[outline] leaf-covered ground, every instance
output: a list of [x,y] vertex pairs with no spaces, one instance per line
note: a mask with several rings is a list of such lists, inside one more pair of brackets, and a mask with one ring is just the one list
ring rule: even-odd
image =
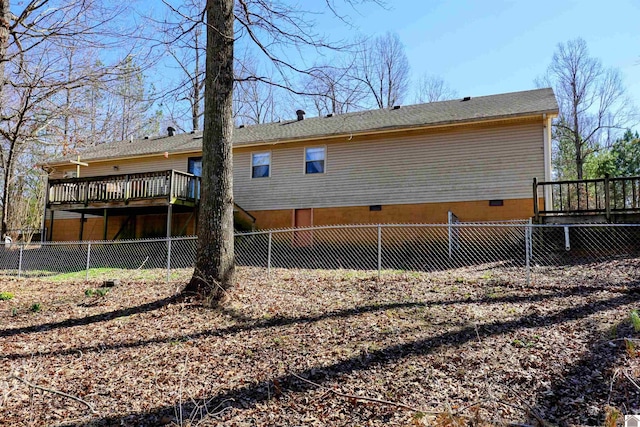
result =
[[332,426],[529,424],[602,425],[606,417],[640,410],[640,367],[630,312],[640,307],[639,261],[627,260],[539,272],[529,288],[509,276],[510,272],[475,269],[433,273],[385,273],[379,282],[371,272],[278,270],[268,279],[264,270],[239,269],[238,284],[216,310],[175,298],[176,284],[123,282],[103,295],[84,291],[99,285],[10,279],[0,281],[0,291],[14,293],[13,299],[0,301],[0,425],[134,425]]

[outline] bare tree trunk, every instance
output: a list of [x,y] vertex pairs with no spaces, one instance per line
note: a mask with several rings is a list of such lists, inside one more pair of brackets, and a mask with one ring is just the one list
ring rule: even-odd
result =
[[232,285],[234,272],[234,238],[233,215],[232,166],[232,144],[231,140],[233,128],[232,109],[232,97],[234,77],[233,70],[234,17],[233,12],[234,0],[208,0],[207,5],[207,42],[204,125],[202,169],[202,187],[199,214],[197,258],[193,277],[183,292],[192,295],[197,294],[214,304],[223,296],[225,290]]
[[9,201],[11,193],[11,181],[13,180],[14,158],[14,143],[12,143],[12,148],[6,157],[3,174],[4,176],[3,188],[2,203],[2,219],[0,227],[0,237],[4,237],[8,233],[9,209]]
[[[8,43],[9,35],[10,17],[9,0],[0,0],[0,99],[2,99],[2,95],[5,79],[5,67],[6,57],[5,59]],[[3,205],[2,220],[0,232],[0,237],[6,233],[7,229],[8,206],[9,170],[8,165],[5,163],[5,177],[3,185]]]
[[193,88],[192,111],[192,131],[199,131],[200,106],[201,95],[200,74],[200,61],[199,40],[200,30],[196,27],[194,36],[195,40],[195,66],[194,75],[192,81]]
[[575,145],[575,154],[576,168],[577,178],[578,180],[582,180],[583,178],[584,160],[582,152],[582,145],[580,141],[579,137],[577,137],[577,142]]
[[2,94],[4,83],[4,74],[6,58],[5,59],[9,37],[10,15],[10,11],[9,0],[0,0],[0,100]]
[[577,179],[582,181],[583,177],[583,162],[582,143],[579,124],[579,117],[578,108],[580,101],[577,91],[576,82],[572,80],[571,85],[573,96],[573,103],[572,107],[573,121],[573,131],[575,150]]

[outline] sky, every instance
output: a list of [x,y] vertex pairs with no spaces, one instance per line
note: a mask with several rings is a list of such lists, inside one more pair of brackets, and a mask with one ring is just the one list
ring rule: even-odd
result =
[[605,2],[592,0],[535,0],[388,0],[386,9],[371,4],[359,7],[355,10],[347,10],[355,28],[336,24],[335,20],[318,20],[318,30],[339,37],[349,38],[357,31],[370,36],[380,35],[388,31],[397,33],[404,44],[414,80],[423,73],[435,74],[443,78],[461,96],[478,96],[524,90],[535,88],[534,80],[545,73],[558,43],[581,37],[586,41],[592,56],[599,58],[605,66],[618,68],[621,72],[630,97],[635,105],[640,105],[640,32],[638,26],[640,19],[640,0],[610,0]]

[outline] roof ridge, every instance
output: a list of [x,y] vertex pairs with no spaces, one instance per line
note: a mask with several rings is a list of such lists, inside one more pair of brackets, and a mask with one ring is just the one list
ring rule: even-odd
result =
[[[235,147],[267,143],[273,143],[360,134],[384,130],[388,131],[435,126],[460,124],[478,121],[513,118],[544,113],[558,114],[558,106],[552,88],[539,88],[529,90],[426,103],[412,104],[400,107],[357,111],[341,114],[335,114],[330,117],[319,116],[303,119],[266,123],[234,128],[233,143]],[[202,131],[198,131],[152,138],[109,142],[90,147],[79,153],[87,160],[104,160],[125,157],[135,157],[167,152],[197,151],[202,149]],[[71,158],[68,156],[50,161],[49,164],[61,163]]]

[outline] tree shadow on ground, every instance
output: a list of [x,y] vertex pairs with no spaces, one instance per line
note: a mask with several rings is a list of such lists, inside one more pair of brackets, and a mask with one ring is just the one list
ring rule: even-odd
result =
[[[624,340],[613,338],[609,339],[596,336],[584,356],[571,364],[565,375],[557,378],[548,389],[538,394],[538,401],[534,410],[546,421],[560,426],[579,425],[603,425],[605,420],[605,407],[610,405],[630,415],[640,408],[640,391],[622,373],[624,360],[627,353]],[[628,321],[615,324],[611,329],[616,336],[633,337],[633,329]],[[605,379],[612,378],[611,382]]]
[[[224,337],[246,331],[289,326],[296,324],[308,324],[330,319],[351,317],[367,313],[398,309],[423,308],[461,304],[481,304],[491,305],[541,302],[556,298],[564,298],[579,295],[586,295],[610,289],[598,286],[576,286],[568,288],[553,287],[551,293],[539,293],[524,295],[484,296],[480,298],[468,298],[421,302],[422,301],[397,302],[359,306],[313,315],[293,317],[274,317],[268,320],[251,318],[237,311],[224,307],[215,308],[241,323],[223,328],[206,329],[194,334],[163,336],[150,339],[104,345],[97,348],[93,346],[84,346],[38,353],[40,357],[53,356],[60,356],[97,351],[114,350],[140,347],[165,342],[174,342],[197,339],[208,336]],[[20,334],[45,332],[56,329],[80,326],[109,321],[118,318],[151,311],[181,300],[179,294],[137,306],[82,318],[64,320],[60,322],[43,324],[20,328],[0,330],[0,337],[7,337]],[[2,355],[4,360],[15,360],[32,357],[34,354],[14,353]],[[621,293],[633,293],[637,290],[630,286],[617,291]]]
[[[268,379],[267,384],[278,384],[283,394],[302,392],[316,387],[299,379],[299,377],[309,379],[320,385],[335,380],[344,375],[373,368],[378,369],[399,360],[412,356],[430,354],[445,346],[459,347],[475,339],[479,330],[482,336],[494,336],[511,333],[522,329],[560,325],[571,321],[583,319],[600,312],[612,309],[622,304],[630,304],[640,300],[640,295],[634,292],[628,292],[597,302],[592,302],[558,311],[548,315],[528,314],[516,319],[469,326],[420,340],[389,346],[379,350],[369,352],[366,358],[358,357],[350,357],[327,366],[319,366]],[[221,404],[243,409],[268,401],[272,397],[265,389],[265,384],[253,384],[227,391],[204,398],[214,405]],[[156,425],[162,417],[170,417],[174,414],[175,406],[160,406],[141,413],[131,413],[98,418],[91,421],[90,425]],[[609,364],[615,363],[616,353],[602,355]],[[187,404],[181,409],[187,413],[195,408]],[[595,346],[591,350],[596,351],[600,348]]]
[[0,337],[8,337],[21,334],[44,332],[52,330],[80,326],[85,326],[90,324],[108,321],[121,317],[153,311],[175,302],[179,301],[180,297],[176,294],[168,297],[141,305],[89,316],[77,318],[71,318],[63,321],[57,322],[46,323],[10,329],[0,329]]

